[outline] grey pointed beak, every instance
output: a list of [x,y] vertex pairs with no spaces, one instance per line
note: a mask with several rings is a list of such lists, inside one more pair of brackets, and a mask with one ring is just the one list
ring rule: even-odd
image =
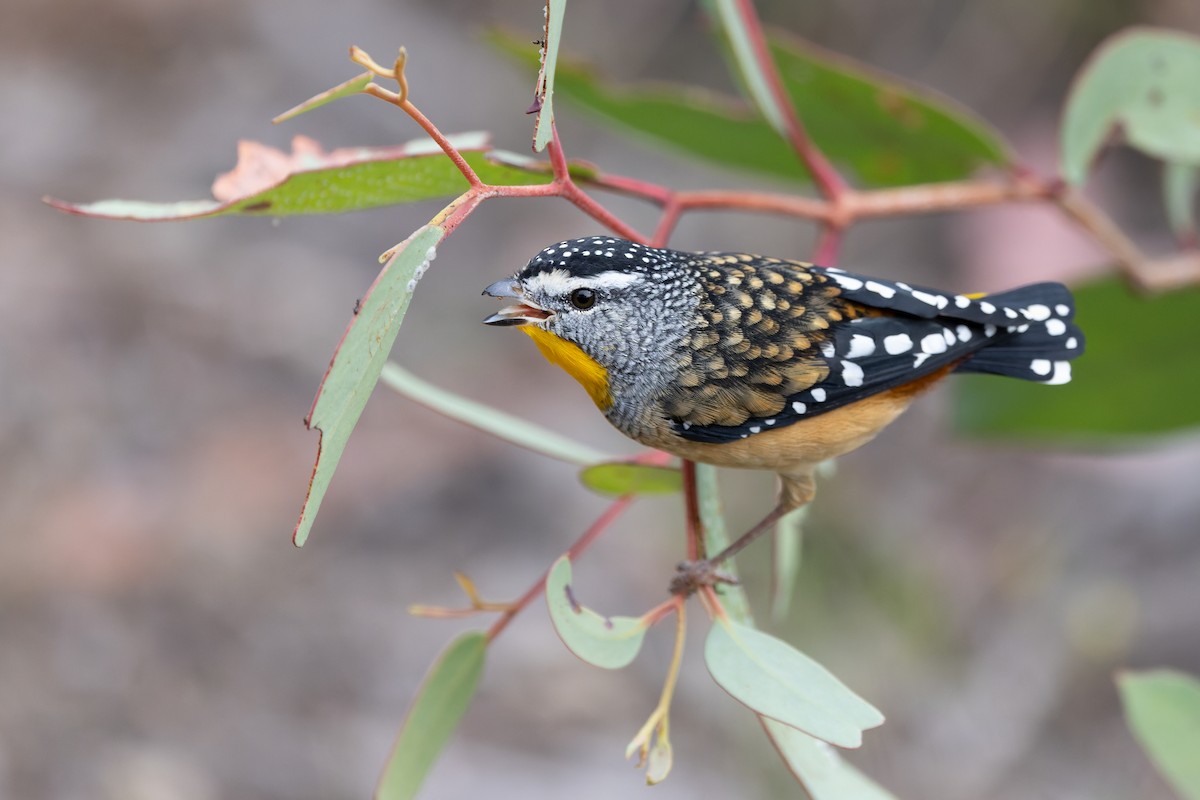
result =
[[484,289],[482,293],[484,295],[500,298],[515,298],[520,297],[519,284],[512,277],[495,282]]
[[[503,308],[483,320],[484,324],[499,326],[518,326],[543,320],[550,316],[550,312],[523,301]],[[495,282],[483,290],[484,295],[500,298],[511,298],[518,299],[523,296],[519,284],[513,277]]]

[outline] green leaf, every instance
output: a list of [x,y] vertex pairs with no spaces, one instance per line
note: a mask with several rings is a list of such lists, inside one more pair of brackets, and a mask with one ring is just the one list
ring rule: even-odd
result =
[[[453,196],[468,190],[468,182],[449,159],[431,140],[419,140],[394,147],[344,148],[326,152],[312,139],[295,137],[291,155],[256,142],[241,142],[237,166],[214,182],[214,199],[170,203],[112,200],[77,205],[48,197],[45,201],[59,210],[87,216],[138,221],[170,221],[239,214],[279,217],[291,215],[338,213]],[[448,137],[484,182],[495,184],[527,185],[550,182],[551,176],[498,164],[489,159],[490,143],[487,134],[473,133]]]
[[[839,166],[854,170],[866,185],[887,186],[958,179],[984,164],[1005,164],[1011,161],[1007,145],[990,127],[950,101],[781,35],[772,35],[771,52],[778,61],[786,87],[816,145]],[[765,120],[734,99],[692,87],[651,84],[620,88],[600,79],[586,67],[559,60],[556,85],[560,96],[622,129],[656,143],[728,167],[762,173],[775,178],[808,182],[809,174],[788,143]],[[490,41],[513,58],[531,58],[522,38],[493,32]]]
[[842,758],[836,750],[827,744],[796,729],[760,715],[760,719],[766,732],[790,770],[801,783],[813,800],[895,800],[894,796]]
[[408,712],[383,771],[375,795],[376,800],[407,800],[416,796],[425,777],[464,715],[476,690],[484,667],[488,637],[482,632],[475,631],[462,634],[446,648],[427,674]]
[[1181,796],[1190,800],[1200,800],[1200,680],[1185,674],[1170,670],[1154,670],[1142,672],[1127,672],[1118,677],[1118,686],[1128,723],[1139,742],[1162,774]]
[[813,142],[834,162],[850,167],[867,186],[896,186],[963,179],[985,164],[1004,166],[1012,162],[1011,150],[998,131],[968,109],[943,96],[785,34],[772,33],[769,44],[786,89]]
[[592,665],[608,669],[620,669],[631,663],[640,650],[647,628],[646,623],[639,618],[625,617],[605,617],[579,604],[574,597],[571,586],[572,571],[569,559],[565,555],[556,560],[546,579],[546,598],[552,624],[565,645],[580,659]]
[[1076,75],[1065,106],[1061,132],[1062,167],[1065,180],[1078,185],[1085,181],[1089,166],[1114,129],[1119,127],[1129,145],[1151,156],[1167,161],[1200,165],[1200,45],[1200,38],[1176,31],[1143,27],[1127,29],[1108,38],[1096,49]]
[[705,4],[718,23],[729,49],[729,54],[737,75],[741,79],[745,92],[771,127],[782,137],[787,138],[787,112],[771,88],[771,82],[756,54],[757,48],[752,34],[745,24],[737,0],[709,0]]
[[417,231],[398,247],[362,300],[359,313],[352,319],[332,358],[329,368],[318,391],[306,423],[320,432],[317,456],[305,501],[292,538],[297,547],[304,544],[347,441],[355,426],[375,385],[394,342],[418,281],[436,255],[436,248],[444,235],[443,228],[427,225]]
[[303,114],[341,98],[359,93],[365,88],[372,83],[373,75],[369,72],[365,72],[309,99],[280,114],[272,120],[273,125],[291,120]]
[[[695,470],[700,520],[705,532],[705,547],[707,553],[716,554],[731,543],[723,513],[720,495],[717,468],[707,464],[695,463]],[[721,594],[723,605],[732,618],[746,625],[753,625],[752,614],[746,592],[740,584],[721,586]],[[736,562],[731,558],[721,565],[721,571],[737,579]]]
[[772,561],[773,573],[771,605],[772,617],[777,621],[786,618],[795,589],[796,578],[800,569],[803,538],[803,524],[807,514],[808,506],[804,506],[785,515],[776,525],[774,536],[775,547]]
[[540,104],[536,121],[533,147],[536,152],[542,152],[552,139],[554,118],[553,100],[557,61],[565,9],[566,0],[547,0],[545,7],[544,50],[538,81]]
[[1150,297],[1135,296],[1115,277],[1076,288],[1077,320],[1087,337],[1087,352],[1073,364],[1073,379],[1068,385],[1048,386],[994,376],[966,375],[954,378],[959,384],[955,419],[960,430],[974,435],[1034,438],[1083,443],[1105,437],[1160,434],[1200,425],[1200,364],[1194,355],[1200,316],[1200,290],[1193,288]]
[[620,461],[610,461],[587,467],[580,472],[580,479],[586,487],[600,494],[619,496],[630,494],[665,494],[677,492],[682,489],[682,478],[679,469],[675,467],[657,466]]
[[393,362],[388,362],[383,368],[380,377],[381,383],[433,411],[519,446],[565,462],[586,466],[610,460],[611,456],[565,437],[549,429],[430,384]]
[[755,629],[730,620],[718,620],[711,628],[705,644],[705,660],[713,679],[729,694],[756,712],[835,745],[854,748],[862,744],[861,731],[881,725],[885,718],[880,712],[853,692],[822,666],[781,640]]
[[1200,185],[1200,166],[1169,162],[1164,165],[1164,202],[1170,227],[1180,241],[1194,244],[1198,235],[1193,211],[1197,190]]

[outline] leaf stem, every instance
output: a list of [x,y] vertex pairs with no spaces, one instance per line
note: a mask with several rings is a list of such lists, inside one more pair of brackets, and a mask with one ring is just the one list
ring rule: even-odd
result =
[[833,165],[809,137],[784,86],[776,64],[771,55],[761,23],[752,0],[737,0],[735,8],[750,42],[757,66],[764,79],[777,107],[782,113],[787,136],[793,148],[804,163],[822,194],[836,206],[842,199],[851,189]]
[[[605,532],[608,528],[631,504],[636,496],[626,495],[615,500],[587,530],[571,545],[566,554],[569,559],[574,560]],[[505,629],[515,616],[525,609],[531,602],[543,592],[550,568],[547,569],[540,578],[506,610],[487,632],[487,640],[489,644]]]

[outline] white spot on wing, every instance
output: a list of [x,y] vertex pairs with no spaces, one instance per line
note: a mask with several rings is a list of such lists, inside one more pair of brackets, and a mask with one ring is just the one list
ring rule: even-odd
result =
[[866,289],[877,294],[886,299],[892,298],[896,293],[895,289],[873,280],[868,280],[865,285]]
[[1053,366],[1051,361],[1047,359],[1034,359],[1030,364],[1030,369],[1036,374],[1042,376],[1049,375]]
[[885,337],[883,341],[885,351],[891,355],[896,355],[908,352],[914,346],[911,338],[906,332]]
[[792,402],[792,408],[796,414],[803,414],[807,412],[807,407],[805,403],[797,401]]
[[849,361],[844,361],[843,366],[842,377],[845,384],[850,387],[857,387],[863,385],[864,374],[862,368],[856,363]]
[[922,338],[920,345],[922,350],[928,354],[938,354],[946,352],[947,348],[947,344],[945,339],[941,333],[932,333]]
[[[927,304],[941,307],[938,302],[938,297],[926,292],[918,290],[913,290],[911,293],[912,297],[922,302]],[[944,301],[941,305],[944,306]]]
[[972,337],[972,332],[968,326],[961,324],[956,326],[956,331],[959,341],[964,343],[969,341]]
[[1058,304],[1055,309],[1056,313],[1061,316],[1068,316],[1070,313],[1070,307],[1065,304]]
[[815,388],[811,390],[810,394],[813,400],[817,402],[824,402],[826,398],[826,390],[822,388]]
[[833,275],[834,280],[843,288],[849,290],[856,290],[863,287],[863,281],[846,275]]
[[984,301],[979,303],[979,307],[984,313],[991,314],[995,313],[996,307],[992,304],[988,302]]
[[869,336],[860,334],[856,334],[851,337],[850,343],[850,347],[846,355],[849,358],[860,358],[872,355],[875,351],[876,347],[876,342]]
[[1067,349],[1076,349],[1078,345],[1077,337],[1071,337],[1067,339],[1065,344]]
[[970,303],[970,299],[967,297],[962,295],[958,295],[954,297],[954,302],[956,306],[961,309],[967,307]]
[[928,353],[921,352],[915,355],[913,367],[915,369],[920,367],[925,361],[932,356]]
[[1067,328],[1065,322],[1062,320],[1057,318],[1047,319],[1045,324],[1047,333],[1053,336],[1058,336],[1064,334]]

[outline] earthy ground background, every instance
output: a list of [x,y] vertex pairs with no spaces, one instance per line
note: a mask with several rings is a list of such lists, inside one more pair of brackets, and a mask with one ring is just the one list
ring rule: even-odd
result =
[[[298,131],[332,146],[402,142],[419,130],[379,102],[356,98],[274,130],[271,115],[354,73],[343,54],[352,42],[382,56],[407,43],[415,99],[447,131],[490,129],[509,150],[528,145],[530,81],[479,43],[483,25],[498,22],[537,37],[542,11],[535,1],[235,0],[4,0],[0,41],[0,797],[26,799],[366,798],[423,669],[459,626],[406,617],[409,602],[459,602],[450,571],[465,569],[491,597],[521,590],[604,506],[565,469],[448,423],[382,390],[370,405],[305,550],[288,543],[317,439],[299,425],[353,305],[374,276],[376,255],[428,218],[439,204],[326,219],[229,220],[150,226],[67,218],[39,204],[43,193],[73,199],[202,197],[243,136],[283,146]],[[1200,443],[1194,435],[1113,452],[1066,452],[970,443],[949,432],[949,394],[933,394],[825,484],[810,527],[798,610],[784,632],[886,711],[890,719],[853,758],[903,798],[1168,798],[1123,726],[1110,677],[1117,668],[1169,665],[1200,673]],[[1038,167],[1052,169],[1057,112],[1070,74],[1100,37],[1130,22],[1200,29],[1200,7],[1193,0],[851,3],[765,3],[764,16],[807,37],[943,90],[991,117]],[[669,646],[664,634],[630,670],[606,674],[565,653],[537,607],[498,642],[477,702],[428,784],[426,797],[617,797],[648,792],[620,754],[656,698]],[[488,205],[443,248],[407,321],[395,356],[424,376],[619,453],[632,450],[522,338],[477,324],[493,308],[478,292],[548,242],[596,229],[565,203],[515,201]],[[862,271],[965,289],[990,289],[1041,276],[1079,277],[1104,258],[1048,210],[1010,210],[865,225],[850,236],[844,263]],[[791,796],[796,792],[748,714],[710,683],[693,636],[675,717],[676,771],[655,798]],[[692,2],[573,2],[564,47],[622,78],[654,76],[729,86]],[[631,614],[657,602],[681,547],[678,500],[642,505],[583,564],[580,588],[595,606]],[[629,144],[563,108],[561,126],[571,155],[682,187],[755,184]],[[1121,155],[1108,161],[1091,190],[1152,250],[1166,249],[1153,164]],[[685,221],[677,245],[806,255],[812,232],[785,220],[713,215]],[[766,507],[772,479],[749,474],[729,481],[731,513],[740,527]],[[751,585],[763,585],[766,547],[746,559]],[[645,208],[614,202],[645,230],[653,224]]]

